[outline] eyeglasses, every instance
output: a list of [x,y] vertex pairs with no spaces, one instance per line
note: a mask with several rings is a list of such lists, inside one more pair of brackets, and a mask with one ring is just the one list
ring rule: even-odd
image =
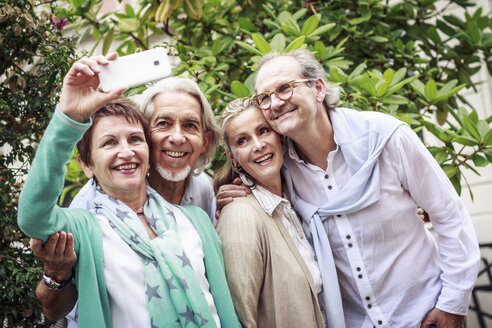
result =
[[290,99],[293,95],[294,89],[298,84],[312,81],[309,79],[301,79],[299,80],[295,80],[281,84],[272,91],[259,94],[254,97],[254,100],[258,107],[262,109],[262,110],[266,110],[270,109],[272,101],[271,95],[274,94],[278,99],[282,100],[286,100]]

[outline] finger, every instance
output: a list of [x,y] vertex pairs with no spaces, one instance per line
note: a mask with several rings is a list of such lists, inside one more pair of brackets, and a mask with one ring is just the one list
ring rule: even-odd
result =
[[124,91],[125,91],[129,88],[125,87],[120,87],[108,93],[99,93],[100,97],[99,101],[99,105],[98,108],[102,107],[102,106],[110,101],[114,100],[121,97]]
[[[225,198],[219,199],[217,201],[217,207],[219,210],[223,208],[226,205],[233,202],[233,198],[231,197],[227,198]],[[219,214],[220,216],[220,213]]]
[[220,217],[220,213],[221,213],[219,209],[217,209],[215,213],[215,218],[217,219],[216,222]]
[[60,256],[64,254],[66,245],[66,232],[62,231],[59,232],[59,237],[55,250],[55,254],[59,255]]
[[105,58],[109,61],[114,60],[118,58],[118,54],[115,52],[108,54]]
[[221,192],[217,194],[217,198],[218,200],[222,198],[228,198],[243,197],[247,195],[247,194],[246,190],[242,189],[232,189],[230,190],[226,190]]
[[80,60],[72,65],[72,66],[68,75],[67,73],[67,77],[70,77],[70,75],[78,76],[79,75],[83,75],[94,76],[95,74],[93,70],[91,69],[90,64],[89,62]]
[[32,238],[30,241],[30,247],[34,255],[38,258],[41,253],[42,249],[42,242],[40,239]]
[[44,246],[44,251],[45,255],[51,256],[54,254],[56,246],[58,242],[59,237],[59,233],[57,232],[49,236],[48,240]]
[[74,238],[72,234],[71,233],[67,233],[67,239],[66,243],[65,254],[70,255],[70,254],[74,253]]
[[232,183],[236,185],[240,185],[242,184],[242,180],[238,177],[234,179]]

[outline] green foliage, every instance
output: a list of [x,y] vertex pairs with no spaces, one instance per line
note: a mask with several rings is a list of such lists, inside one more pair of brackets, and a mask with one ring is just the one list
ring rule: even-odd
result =
[[40,277],[40,266],[28,250],[29,239],[19,231],[16,223],[17,211],[17,200],[24,178],[34,154],[35,148],[54,110],[62,78],[69,67],[69,60],[74,54],[73,48],[50,23],[48,8],[35,14],[33,4],[29,1],[0,1],[0,29],[2,33],[0,40],[0,73],[3,81],[0,86],[0,232],[0,305],[0,324],[9,327],[26,327],[33,326],[35,321],[40,318],[40,308],[33,296],[33,290]]
[[[285,1],[266,2],[258,0],[243,1],[221,0],[210,0],[203,2],[201,18],[190,15],[186,9],[174,8],[163,23],[156,16],[156,9],[159,5],[156,1],[140,0],[141,9],[97,16],[102,1],[70,6],[71,19],[82,36],[80,40],[92,35],[104,40],[103,52],[108,51],[111,43],[116,42],[119,55],[135,52],[136,46],[146,49],[160,43],[170,48],[170,55],[176,54],[180,60],[174,75],[186,74],[195,79],[206,93],[217,113],[232,99],[254,94],[252,74],[256,62],[261,56],[273,50],[288,51],[303,47],[313,51],[317,59],[326,67],[328,80],[338,85],[341,90],[341,106],[389,113],[410,124],[416,132],[424,130],[434,135],[441,143],[437,152],[430,148],[454,185],[457,191],[461,192],[462,169],[467,168],[477,173],[474,167],[488,165],[490,157],[490,120],[474,119],[476,113],[459,92],[464,89],[475,89],[479,81],[474,77],[483,65],[492,75],[491,49],[492,41],[491,18],[473,4],[463,0],[447,1],[443,9],[437,9],[435,0],[407,0],[391,6],[380,0],[350,1],[336,0],[327,2],[307,3],[303,1]],[[464,14],[459,16],[448,13],[447,8],[452,5],[463,7]],[[157,36],[167,37],[164,42],[155,41]],[[160,4],[173,3],[177,0],[164,0]],[[92,51],[98,52],[97,42]],[[215,165],[222,161],[218,155]]]
[[[341,106],[389,113],[410,124],[416,132],[425,132],[435,137],[439,143],[429,149],[460,193],[464,168],[479,174],[476,169],[492,163],[492,117],[481,118],[461,94],[466,89],[477,90],[477,71],[484,66],[492,76],[491,48],[492,44],[491,17],[468,0],[441,1],[445,8],[437,9],[435,0],[405,0],[391,6],[388,1],[373,0],[355,1],[338,0],[311,2],[295,0],[264,1],[260,0],[161,0],[138,0],[138,6],[125,5],[118,12],[102,13],[103,0],[60,0],[52,3],[54,15],[69,18],[69,28],[77,33],[79,43],[92,39],[95,43],[89,54],[107,53],[114,48],[121,56],[158,45],[169,48],[170,56],[180,58],[174,75],[186,75],[196,80],[209,99],[217,115],[231,99],[253,94],[253,72],[255,64],[262,55],[272,50],[288,51],[300,48],[309,48],[326,68],[328,81],[339,86],[341,91]],[[8,144],[14,150],[7,155],[2,153],[2,173],[17,160],[24,163],[32,158],[32,143],[37,142],[52,110],[61,76],[67,68],[67,61],[61,60],[72,51],[62,44],[50,51],[40,65],[39,77],[29,79],[26,73],[16,73],[2,84],[2,122],[8,134],[2,131],[2,145]],[[15,235],[15,203],[21,180],[19,176],[25,173],[26,166],[10,171],[2,184],[2,211],[7,211],[2,227]],[[50,42],[35,38],[15,38],[15,24],[9,21],[10,29],[0,44],[3,52],[1,66],[15,53],[10,50],[21,46],[23,42],[37,50]],[[73,195],[85,179],[73,160],[68,166],[66,197]],[[224,160],[223,153],[218,149],[212,170]],[[447,10],[449,6],[462,7],[464,14],[452,14]],[[24,82],[31,87],[23,92],[17,92]],[[42,89],[37,83],[43,80],[51,89]],[[141,93],[141,87],[130,90],[129,94]],[[27,46],[18,53],[31,54]],[[30,8],[27,2],[20,2],[23,9]],[[32,63],[33,54],[22,59]],[[48,26],[46,30],[51,35],[58,35]],[[2,74],[15,70],[11,69],[2,69]],[[12,44],[5,43],[10,34]]]

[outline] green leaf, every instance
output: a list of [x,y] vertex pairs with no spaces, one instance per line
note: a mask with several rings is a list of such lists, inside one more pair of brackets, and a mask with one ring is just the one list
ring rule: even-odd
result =
[[323,43],[319,41],[316,41],[314,45],[313,49],[315,53],[315,57],[319,60],[322,61],[327,58],[327,49]]
[[135,12],[132,6],[128,4],[125,4],[125,11],[127,15],[131,17],[136,17]]
[[383,79],[386,81],[390,84],[392,84],[393,78],[394,80],[395,73],[393,69],[389,68],[384,72],[383,77]]
[[467,21],[466,28],[467,32],[474,44],[478,44],[480,42],[481,38],[481,33],[475,21],[470,19],[470,20]]
[[119,29],[123,32],[135,32],[138,28],[139,24],[139,20],[135,18],[127,18],[123,19],[120,19],[119,22]]
[[478,167],[483,167],[488,165],[489,163],[489,161],[484,157],[477,154],[473,154],[472,157],[473,163]]
[[349,24],[354,25],[356,25],[364,22],[369,20],[371,17],[371,13],[368,9],[367,11],[365,11],[363,15],[360,17],[349,20]]
[[248,88],[242,83],[238,81],[233,81],[231,84],[231,91],[238,97],[248,97],[250,94],[250,92]]
[[[407,115],[402,113],[397,113],[398,118],[402,121],[409,125],[410,127],[411,125],[412,119]],[[419,131],[415,131],[416,133]]]
[[254,25],[249,17],[241,17],[238,19],[238,23],[240,27],[250,32],[256,32],[257,30],[256,26]]
[[345,78],[342,74],[344,73],[340,73],[338,69],[337,68],[333,68],[330,72],[330,80],[333,82],[344,83],[347,81],[346,76]]
[[452,178],[454,176],[458,173],[458,169],[454,166],[450,165],[442,165],[442,168],[445,173],[446,174],[448,178]]
[[285,49],[285,45],[286,41],[284,35],[281,33],[279,33],[275,35],[271,41],[270,44],[271,49],[274,50],[282,51]]
[[321,26],[317,28],[311,33],[309,35],[310,37],[326,33],[327,32],[333,28],[336,24],[334,23],[330,23]]
[[435,27],[431,27],[427,29],[427,35],[435,44],[439,44],[441,41],[441,39],[437,30]]
[[448,157],[448,153],[443,150],[441,150],[434,155],[434,156],[436,160],[439,164],[442,164]]
[[316,15],[312,15],[303,25],[303,26],[300,33],[306,36],[310,35],[318,26],[319,24],[319,19]]
[[419,95],[420,96],[425,98],[425,86],[421,81],[416,79],[410,83],[411,87],[415,90],[414,91],[418,93]]
[[387,91],[389,87],[390,83],[387,81],[385,81],[377,87],[376,94],[377,97],[382,97]]
[[266,54],[272,51],[272,50],[270,46],[266,40],[260,35],[256,33],[252,33],[252,38],[255,44],[258,49],[262,54]]
[[436,96],[437,90],[436,84],[434,80],[432,79],[431,79],[426,83],[425,88],[425,97],[428,101],[432,101],[432,99]]
[[353,79],[359,76],[364,70],[367,66],[366,62],[364,60],[364,62],[360,64],[350,73],[349,78],[349,79]]
[[[385,97],[384,97],[382,101],[385,104],[407,105],[410,101],[409,99],[403,96],[399,95],[390,95]],[[410,122],[409,125],[411,124]]]
[[236,41],[234,42],[243,48],[259,56],[261,56],[263,55],[259,50],[247,43],[240,41]]
[[463,119],[464,126],[467,132],[471,134],[477,141],[481,141],[481,138],[479,133],[475,125],[467,116],[463,115],[462,119]]
[[111,28],[106,35],[104,39],[102,49],[102,53],[103,55],[107,55],[114,38],[114,28]]
[[369,39],[377,43],[385,43],[389,41],[389,39],[385,37],[379,36],[371,36]]
[[287,52],[293,51],[293,50],[301,48],[305,41],[305,37],[306,36],[302,35],[293,40],[287,47],[285,50]]
[[468,146],[475,146],[479,144],[480,143],[476,140],[470,137],[466,136],[459,136],[455,138],[455,141],[460,144]]
[[483,150],[485,151],[483,152],[486,158],[488,159],[489,163],[492,163],[492,148],[488,148],[490,149]]
[[213,41],[211,49],[213,55],[215,56],[219,54],[222,49],[222,41],[221,39],[217,39]]
[[492,144],[492,129],[490,129],[486,134],[483,139],[483,143],[488,146],[491,146]]

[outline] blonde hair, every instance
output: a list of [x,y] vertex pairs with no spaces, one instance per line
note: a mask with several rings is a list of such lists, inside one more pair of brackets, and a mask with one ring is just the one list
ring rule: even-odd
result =
[[[253,107],[260,110],[252,99],[247,97],[239,98],[231,101],[221,113],[219,120],[219,129],[222,143],[227,153],[231,154],[231,149],[226,131],[228,125],[232,119],[233,119],[243,112]],[[213,182],[214,192],[217,193],[220,186],[230,183],[236,178],[239,177],[239,173],[233,167],[231,160],[228,155],[226,161],[220,169],[215,173]],[[248,173],[244,171],[240,172],[247,176],[252,181],[254,181]],[[253,185],[247,187],[254,188],[254,182]]]

